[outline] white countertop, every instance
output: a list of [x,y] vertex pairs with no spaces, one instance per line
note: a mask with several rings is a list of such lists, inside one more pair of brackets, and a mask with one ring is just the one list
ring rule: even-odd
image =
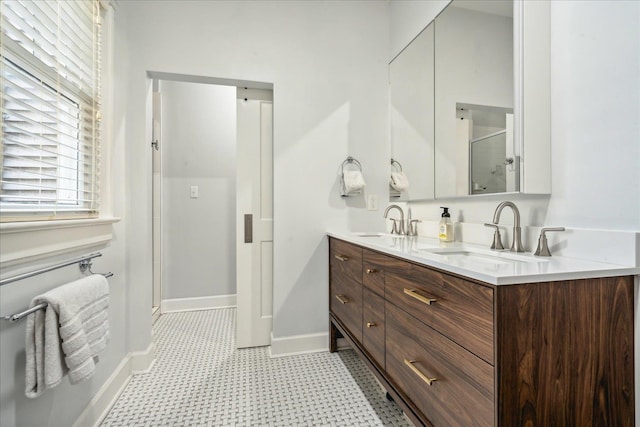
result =
[[431,238],[398,236],[382,233],[329,232],[329,236],[344,240],[371,249],[427,266],[436,268],[495,285],[502,285],[537,282],[634,275],[640,274],[640,267],[614,264],[559,256],[545,257],[536,257],[529,253],[516,253],[505,251],[494,251],[479,245],[456,242],[446,243]]

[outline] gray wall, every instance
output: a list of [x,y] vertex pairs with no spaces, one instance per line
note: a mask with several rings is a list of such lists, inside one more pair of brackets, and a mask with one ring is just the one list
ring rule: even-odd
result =
[[[161,81],[162,107],[162,252],[162,299],[200,297],[235,294],[236,290],[235,262],[236,258],[235,232],[236,178],[236,91],[234,87],[170,81]],[[198,186],[199,198],[190,198],[190,186]]]

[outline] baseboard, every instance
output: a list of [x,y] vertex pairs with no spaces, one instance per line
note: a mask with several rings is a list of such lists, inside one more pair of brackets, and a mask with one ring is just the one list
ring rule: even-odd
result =
[[138,374],[148,372],[152,367],[155,360],[155,343],[151,342],[146,350],[133,352],[130,353],[131,365],[131,374]]
[[328,351],[328,333],[318,333],[314,334],[300,335],[281,338],[276,338],[271,335],[270,357],[274,358],[300,354],[314,353]]
[[236,307],[236,294],[225,295],[202,297],[171,299],[166,299],[161,301],[161,313],[191,311]]
[[128,354],[122,361],[85,408],[73,425],[74,427],[99,426],[128,383],[131,377],[131,359]]
[[155,359],[155,344],[151,343],[145,350],[136,352],[129,353],[122,361],[88,404],[72,427],[82,427],[91,426],[98,427],[102,422],[134,374],[139,374],[148,371],[152,366]]

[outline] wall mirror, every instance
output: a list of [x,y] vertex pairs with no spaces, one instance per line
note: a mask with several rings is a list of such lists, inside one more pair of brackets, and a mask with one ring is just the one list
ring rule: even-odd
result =
[[[451,197],[506,191],[506,186],[501,182],[506,176],[504,169],[506,158],[496,158],[497,153],[506,151],[505,145],[498,149],[498,142],[513,141],[513,137],[505,139],[502,133],[486,141],[485,136],[506,130],[505,113],[514,113],[514,95],[513,2],[499,2],[454,0],[435,20],[435,107],[435,191],[436,197]],[[494,171],[487,174],[483,171]]]
[[390,88],[391,139],[392,173],[401,171],[407,177],[408,185],[402,192],[390,187],[390,200],[397,200],[401,201],[434,199],[434,175],[433,171],[434,157],[434,25],[432,21],[390,64],[389,69]]
[[531,1],[453,0],[422,33],[407,46],[390,64],[391,121],[391,153],[395,160],[409,159],[403,169],[410,183],[409,189],[399,193],[390,190],[390,199],[408,201],[475,196],[485,194],[507,193],[550,194],[550,171],[549,39],[549,1]]

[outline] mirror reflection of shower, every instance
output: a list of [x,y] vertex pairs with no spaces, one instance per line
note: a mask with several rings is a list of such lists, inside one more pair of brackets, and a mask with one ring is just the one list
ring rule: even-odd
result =
[[466,123],[464,135],[468,149],[469,181],[469,188],[468,193],[473,195],[512,192],[519,191],[519,159],[515,157],[513,142],[513,109],[506,108],[456,103],[456,118]]

